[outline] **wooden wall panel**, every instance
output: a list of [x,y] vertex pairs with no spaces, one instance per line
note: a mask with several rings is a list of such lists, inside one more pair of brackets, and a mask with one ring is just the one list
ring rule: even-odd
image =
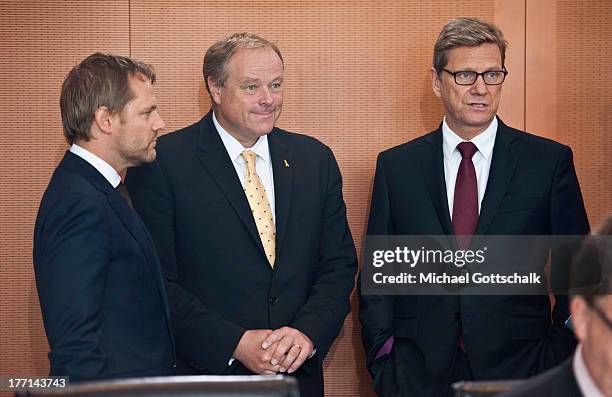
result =
[[556,51],[557,43],[556,20],[556,0],[544,2],[536,0],[526,0],[526,6],[527,10],[526,14],[525,33],[527,45],[525,57],[526,69],[525,82],[526,90],[525,94],[526,124],[525,129],[532,133],[552,139],[557,139],[557,99],[556,95],[557,89],[557,64]]
[[556,9],[556,74],[557,88],[555,101],[557,134],[558,140],[573,147],[576,166],[591,224],[596,225],[612,212],[612,135],[610,120],[610,114],[612,107],[612,79],[610,75],[612,60],[612,42],[610,38],[612,23],[612,3],[608,0],[591,0],[586,5],[584,1],[574,0],[557,0]]
[[525,31],[526,5],[524,1],[495,0],[495,22],[502,31],[509,44],[506,50],[505,66],[509,72],[503,84],[503,92],[498,114],[506,124],[519,129],[525,129],[525,92],[526,88],[525,79]]
[[[510,42],[507,63],[511,73],[505,85],[500,114],[509,124],[557,139],[572,146],[591,221],[596,224],[612,206],[610,166],[606,163],[612,144],[604,119],[612,101],[612,85],[605,75],[612,61],[612,47],[606,35],[612,22],[611,4],[605,0],[553,0],[543,3],[537,0],[409,1],[256,1],[235,0],[229,2],[140,0],[92,1],[4,1],[0,3],[0,116],[0,135],[5,142],[0,151],[0,375],[45,374],[48,368],[46,339],[42,328],[31,263],[32,231],[38,204],[51,173],[66,148],[61,132],[58,101],[61,82],[71,66],[93,51],[100,50],[130,55],[153,64],[158,72],[158,101],[169,132],[198,120],[210,107],[202,82],[201,65],[204,52],[213,42],[233,31],[253,31],[278,43],[286,61],[286,98],[280,127],[313,135],[333,148],[343,172],[350,225],[360,248],[366,222],[376,153],[418,136],[438,126],[443,110],[431,91],[430,74],[432,47],[440,27],[450,18],[467,14],[498,22]],[[325,364],[328,396],[371,396],[369,375],[364,370],[356,309],[347,321]]]
[[[493,21],[495,16],[495,0],[463,1],[366,1],[362,0],[316,1],[236,1],[226,2],[200,1],[158,1],[131,0],[131,25],[132,55],[152,63],[157,69],[159,77],[157,94],[161,113],[171,131],[195,122],[209,109],[209,101],[203,85],[201,72],[203,55],[211,44],[233,31],[249,31],[260,34],[278,44],[285,60],[285,97],[283,113],[279,121],[280,127],[314,136],[330,146],[336,155],[344,177],[344,190],[350,225],[358,247],[361,247],[367,216],[376,156],[380,151],[421,135],[437,127],[442,117],[442,107],[431,91],[430,69],[434,42],[442,26],[451,18],[464,15],[467,9],[471,15]],[[327,396],[370,396],[370,378],[365,369],[354,297],[354,309],[325,362]]]
[[612,61],[612,44],[608,38],[612,24],[612,2],[604,0],[591,0],[587,2],[576,0],[551,0],[544,2],[537,0],[526,0],[526,105],[526,130],[557,140],[573,148],[575,163],[591,225],[598,225],[612,209],[612,169],[609,159],[612,148],[612,137],[609,132],[608,114],[612,100],[612,81],[606,77]]
[[129,14],[128,1],[46,1],[5,1],[0,2],[0,99],[0,136],[3,142],[0,153],[0,375],[43,375],[48,373],[47,344],[42,325],[32,266],[32,243],[33,227],[39,202],[51,174],[67,147],[62,134],[59,107],[59,95],[63,78],[73,65],[92,52],[98,50],[129,54]]

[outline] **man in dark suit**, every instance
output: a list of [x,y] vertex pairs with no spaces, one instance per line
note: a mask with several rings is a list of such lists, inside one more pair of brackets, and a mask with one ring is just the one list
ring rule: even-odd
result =
[[[460,18],[447,23],[435,44],[432,73],[433,91],[442,100],[446,116],[438,130],[380,154],[377,163],[367,235],[513,235],[586,234],[589,228],[570,149],[558,143],[508,127],[496,116],[506,71],[504,64],[506,41],[497,27],[476,19]],[[373,376],[375,389],[382,396],[416,395],[421,396],[451,395],[450,383],[462,379],[492,379],[526,377],[556,365],[570,354],[575,343],[572,333],[563,326],[568,316],[566,297],[559,296],[551,316],[549,296],[379,296],[361,294],[360,299],[360,317],[368,368]]]
[[63,84],[60,103],[64,134],[71,147],[55,170],[41,203],[35,227],[33,256],[37,285],[45,328],[51,349],[49,355],[51,376],[69,376],[71,381],[135,377],[173,374],[174,350],[168,306],[159,262],[152,239],[130,202],[120,176],[129,167],[154,160],[157,133],[165,126],[157,111],[154,91],[155,73],[149,65],[125,57],[97,53],[88,57],[70,71]]
[[286,373],[296,376],[303,396],[323,396],[322,362],[350,309],[349,296],[354,284],[356,261],[354,245],[347,222],[340,172],[331,150],[315,139],[275,128],[274,123],[280,115],[283,97],[283,61],[278,47],[260,37],[239,32],[210,46],[204,58],[204,80],[212,101],[212,109],[201,121],[159,139],[157,162],[129,171],[126,182],[134,199],[135,206],[149,228],[157,246],[166,280],[181,372],[187,373],[222,374],[263,374]]
[[560,365],[540,375],[534,377],[510,392],[502,395],[506,397],[527,397],[531,396],[546,397],[601,397],[612,396],[612,313],[612,217],[609,218],[599,227],[595,234],[587,238],[573,263],[571,282],[573,296],[570,307],[572,324],[579,344],[573,356]]

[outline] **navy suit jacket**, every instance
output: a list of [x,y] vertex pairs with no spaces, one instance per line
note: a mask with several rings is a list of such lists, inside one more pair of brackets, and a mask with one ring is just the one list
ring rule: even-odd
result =
[[583,395],[577,383],[573,369],[573,355],[560,365],[528,380],[509,392],[500,395],[500,397],[530,397],[534,396],[541,397],[582,397]]
[[71,152],[67,152],[55,171],[41,202],[35,227],[33,256],[36,280],[45,328],[51,349],[49,355],[51,375],[69,376],[71,381],[163,375],[173,375],[174,350],[167,303],[159,262],[153,242],[137,213],[129,207],[126,201],[93,166]]
[[310,337],[318,352],[296,372],[301,387],[306,373],[315,374],[313,380],[322,384],[321,362],[341,329],[350,308],[349,298],[357,266],[355,248],[348,226],[339,169],[330,149],[315,139],[275,128],[268,136],[273,171],[276,219],[276,258],[273,270],[269,265],[244,191],[231,160],[212,121],[212,111],[200,121],[179,131],[160,137],[157,146],[158,158],[153,164],[129,170],[126,180],[135,205],[152,234],[159,252],[167,287],[178,354],[190,368],[184,371],[213,374],[250,374],[238,361],[230,367],[227,363],[246,329],[274,329],[289,325]]
[[[463,337],[472,371],[476,379],[500,379],[528,377],[557,364],[571,354],[575,345],[573,334],[563,325],[568,316],[567,296],[559,296],[551,316],[549,296],[372,296],[360,295],[360,317],[368,367],[373,375],[375,388],[384,395],[431,395],[444,380],[452,364],[459,336]],[[588,233],[589,226],[570,150],[567,146],[508,127],[500,121],[496,137],[489,176],[475,235],[580,235]],[[441,125],[436,131],[379,154],[377,163],[367,235],[453,235],[447,199],[443,160]],[[375,360],[376,353],[391,334],[396,338],[391,354],[386,358]]]

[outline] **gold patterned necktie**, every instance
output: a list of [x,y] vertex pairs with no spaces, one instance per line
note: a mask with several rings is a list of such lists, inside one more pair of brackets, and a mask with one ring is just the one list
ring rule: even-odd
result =
[[271,266],[274,267],[275,257],[275,226],[273,220],[271,208],[268,200],[266,191],[256,171],[255,165],[257,155],[253,151],[247,150],[241,153],[247,164],[247,169],[245,174],[244,189],[249,204],[251,208],[258,232],[266,255]]

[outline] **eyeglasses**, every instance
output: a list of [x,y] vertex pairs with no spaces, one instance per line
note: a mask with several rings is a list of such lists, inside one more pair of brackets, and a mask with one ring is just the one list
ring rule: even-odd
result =
[[587,303],[590,308],[596,313],[607,326],[611,331],[612,329],[612,321],[601,308],[595,302],[591,302],[587,299]]
[[441,69],[445,72],[451,74],[454,78],[456,84],[461,85],[471,85],[475,83],[479,75],[482,77],[486,85],[499,85],[503,83],[508,72],[505,68],[500,71],[488,71],[480,73],[473,71],[460,71],[452,72],[446,69]]

